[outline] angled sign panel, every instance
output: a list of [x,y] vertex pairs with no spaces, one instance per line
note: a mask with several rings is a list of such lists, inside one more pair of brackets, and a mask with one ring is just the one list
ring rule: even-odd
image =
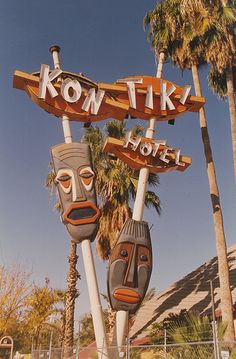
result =
[[190,96],[191,87],[187,85],[182,88],[179,86],[168,81],[149,76],[138,76],[123,78],[112,84],[104,83],[96,83],[80,74],[76,74],[65,72],[59,69],[51,71],[48,65],[41,65],[41,69],[40,73],[30,74],[15,70],[13,86],[26,92],[32,100],[46,111],[58,117],[66,114],[70,120],[75,120],[85,122],[91,121],[92,122],[112,118],[122,120],[128,116],[136,117],[144,120],[148,120],[153,117],[160,121],[166,121],[174,119],[186,112],[198,112],[205,102],[203,97]]
[[161,173],[173,171],[173,170],[184,171],[190,166],[192,158],[180,155],[180,149],[173,149],[167,145],[165,140],[158,140],[138,137],[134,140],[131,136],[130,131],[124,140],[119,140],[114,138],[108,137],[102,150],[118,158],[124,162],[130,167],[136,170],[140,170],[142,168],[148,168],[151,173]]

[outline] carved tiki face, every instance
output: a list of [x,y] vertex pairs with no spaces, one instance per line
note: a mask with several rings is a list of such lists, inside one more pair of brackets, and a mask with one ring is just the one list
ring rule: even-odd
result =
[[61,217],[62,221],[66,226],[69,233],[73,240],[78,243],[85,239],[94,240],[98,229],[98,218],[100,213],[97,204],[94,183],[94,173],[92,169],[91,155],[89,145],[82,143],[58,144],[51,149],[53,162],[56,175],[56,182],[62,208]]
[[128,219],[125,223],[120,233],[116,244],[112,251],[109,263],[108,278],[108,291],[111,307],[115,310],[122,310],[129,311],[130,314],[134,314],[139,307],[147,291],[152,269],[152,252],[150,234],[147,222]]

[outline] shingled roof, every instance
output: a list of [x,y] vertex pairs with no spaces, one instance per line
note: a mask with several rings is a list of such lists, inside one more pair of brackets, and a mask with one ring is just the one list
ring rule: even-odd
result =
[[[216,256],[214,258],[204,264],[180,280],[176,282],[167,289],[155,296],[142,307],[139,310],[133,325],[130,331],[130,339],[145,336],[145,331],[149,326],[155,322],[162,322],[171,313],[179,313],[183,309],[190,311],[197,311],[203,314],[211,314],[211,301],[210,282],[212,281],[214,290],[215,308],[219,313],[220,307],[219,285],[218,270],[218,261]],[[236,244],[228,249],[228,259],[230,274],[230,279],[233,301],[234,304],[236,301]]]

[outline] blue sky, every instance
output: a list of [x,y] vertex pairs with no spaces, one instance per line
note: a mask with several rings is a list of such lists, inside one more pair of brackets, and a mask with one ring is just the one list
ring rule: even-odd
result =
[[[50,157],[49,150],[51,146],[63,142],[62,128],[59,120],[45,112],[31,101],[24,92],[12,88],[13,74],[16,69],[31,73],[39,70],[42,63],[52,66],[52,58],[48,50],[51,45],[58,44],[61,48],[62,70],[82,73],[98,82],[113,82],[125,76],[142,75],[155,75],[156,70],[153,53],[147,40],[142,24],[145,13],[155,5],[155,1],[149,0],[110,1],[106,0],[74,1],[42,0],[38,2],[26,0],[2,0],[0,6],[0,102],[0,156],[1,166],[0,189],[0,264],[10,265],[17,262],[33,273],[32,277],[36,283],[43,284],[45,276],[50,278],[52,286],[64,288],[66,284],[67,258],[69,251],[69,238],[64,227],[60,222],[58,214],[52,210],[53,204],[44,185],[49,168]],[[154,260],[154,266],[150,286],[160,291],[216,254],[215,240],[207,177],[197,114],[187,114],[177,119],[174,126],[163,123],[157,125],[156,138],[166,139],[168,144],[175,148],[181,147],[182,154],[192,157],[192,164],[186,172],[162,174],[157,192],[161,199],[163,213],[158,218],[153,210],[145,210],[145,219],[153,226],[151,232]],[[203,94],[206,98],[206,110],[222,205],[226,237],[229,246],[235,242],[235,224],[236,200],[233,170],[230,127],[228,104],[220,100],[210,92],[207,86],[207,77],[208,67],[201,70],[201,80],[203,87]],[[89,310],[89,305],[81,252],[79,248],[79,269],[83,277],[78,285],[82,294],[77,300],[77,316]],[[192,84],[190,71],[182,73],[168,61],[164,70],[164,78],[180,85]],[[100,291],[106,292],[106,263],[102,263],[95,255]],[[77,122],[72,125],[74,140],[79,140],[84,132],[83,125]],[[135,122],[128,121],[128,126],[132,127]]]

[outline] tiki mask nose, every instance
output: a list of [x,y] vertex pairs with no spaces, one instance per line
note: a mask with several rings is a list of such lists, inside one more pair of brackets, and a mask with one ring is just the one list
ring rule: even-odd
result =
[[74,186],[72,186],[72,198],[73,202],[78,202],[85,201],[87,200],[83,186],[79,178],[76,178],[76,180]]
[[137,277],[136,259],[136,249],[134,245],[132,252],[130,260],[128,264],[128,265],[124,281],[124,285],[127,286],[132,287],[136,287]]

